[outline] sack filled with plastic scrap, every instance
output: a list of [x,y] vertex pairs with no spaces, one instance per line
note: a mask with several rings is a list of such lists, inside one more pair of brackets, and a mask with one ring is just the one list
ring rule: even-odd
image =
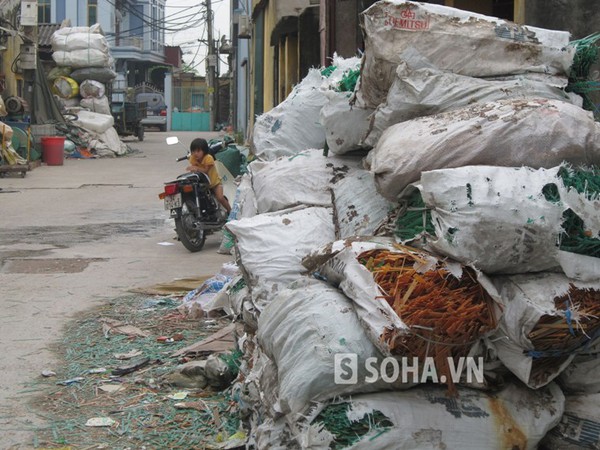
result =
[[378,1],[359,16],[365,39],[365,49],[357,97],[359,106],[375,108],[384,101],[393,79],[396,67],[401,61],[416,69],[433,67],[441,70],[474,77],[489,77],[528,73],[561,77],[567,76],[575,53],[574,47],[568,47],[570,36],[569,32],[550,30],[521,25],[501,19],[439,5],[400,0]]
[[596,394],[600,393],[600,378],[596,376],[591,376],[591,374],[597,374],[600,370],[600,335],[583,347],[577,354],[573,360],[559,376],[558,379],[559,383],[565,392],[574,393],[591,393]]
[[493,281],[499,291],[503,312],[497,332],[490,339],[499,358],[505,366],[523,382],[534,389],[544,386],[553,380],[571,363],[578,353],[584,351],[591,342],[600,335],[600,282],[586,283],[573,280],[560,273],[545,273],[494,277]]
[[407,185],[420,179],[422,172],[439,169],[478,165],[513,167],[551,168],[565,162],[575,165],[591,165],[600,163],[600,125],[590,112],[569,103],[556,100],[538,99],[511,99],[475,105],[432,116],[422,117],[394,125],[386,130],[376,146],[367,156],[367,161],[375,177],[379,192],[392,202]]
[[[600,403],[600,394],[586,395],[565,395],[565,402],[564,411],[560,423],[548,433],[541,443],[540,448],[547,450],[570,450],[593,449],[600,448],[600,410],[598,406]],[[593,376],[596,372],[587,375]]]
[[[366,361],[369,357],[381,362],[384,358],[367,337],[354,310],[352,303],[342,292],[328,284],[314,279],[302,278],[282,290],[263,311],[259,320],[257,337],[262,348],[277,366],[279,407],[282,413],[295,415],[306,412],[316,402],[320,402],[345,394],[412,387],[415,383],[391,383],[381,379],[369,383]],[[349,355],[356,355],[356,373],[346,372],[343,359]],[[349,377],[353,375],[357,376],[354,383]]]
[[443,449],[488,450],[504,450],[508,449],[535,450],[546,433],[560,422],[566,399],[556,383],[535,391],[516,384],[510,384],[498,392],[487,392],[460,387],[458,399],[449,398],[445,390],[438,386],[420,386],[403,392],[385,392],[361,395],[324,405],[309,418],[311,425],[297,435],[297,441],[306,449],[317,449],[332,448],[362,450],[390,449],[403,450]]
[[335,239],[335,235],[332,208],[318,207],[298,207],[272,213],[260,214],[256,216],[228,222],[225,227],[234,237],[236,251],[239,256],[240,268],[246,279],[248,284],[251,289],[264,282],[280,285],[282,287],[296,279],[304,270],[301,261],[310,251]]
[[323,156],[322,151],[313,149],[303,151],[292,157],[281,157],[269,162],[256,161],[250,164],[251,179],[258,213],[272,212],[300,205],[334,207],[336,212],[336,234],[343,238],[358,234],[371,235],[386,218],[391,205],[387,200],[377,193],[372,174],[361,167],[361,158],[353,156]]
[[570,277],[584,281],[598,278],[600,271],[600,218],[594,213],[600,206],[600,173],[596,167],[574,167],[564,164],[550,169],[513,168],[486,166],[472,166],[423,172],[420,181],[408,187],[400,196],[400,206],[396,221],[395,235],[400,242],[412,245],[422,245],[438,253],[447,255],[465,264],[470,264],[487,273],[526,273],[562,268]]
[[353,302],[359,318],[371,340],[384,355],[397,357],[404,363],[416,360],[421,371],[424,367],[434,367],[437,379],[445,380],[451,392],[456,393],[454,386],[457,381],[451,373],[461,359],[479,354],[483,351],[482,340],[496,329],[499,312],[496,302],[496,290],[485,276],[470,268],[450,260],[444,260],[427,252],[400,246],[387,239],[361,239],[357,238],[333,243],[305,258],[303,263],[307,268],[343,291]]
[[[320,121],[326,132],[326,139],[328,150],[335,154],[342,154],[363,148],[362,141],[367,131],[369,123],[369,117],[373,112],[373,108],[362,108],[352,104],[351,100],[360,74],[360,58],[351,58],[345,62],[354,62],[349,68],[342,72],[342,79],[330,89],[325,92],[327,100],[320,113]],[[338,62],[334,56],[333,64],[335,67]]]
[[376,146],[383,132],[392,125],[419,117],[437,114],[469,106],[475,103],[486,103],[513,98],[544,98],[565,101],[581,107],[584,99],[574,93],[568,94],[564,90],[568,81],[565,77],[560,86],[543,79],[539,80],[536,76],[524,74],[489,79],[477,78],[443,71],[433,68],[412,69],[405,62],[401,62],[397,67],[394,79],[385,101],[376,108],[369,121],[369,128],[364,139],[364,144],[371,147]]

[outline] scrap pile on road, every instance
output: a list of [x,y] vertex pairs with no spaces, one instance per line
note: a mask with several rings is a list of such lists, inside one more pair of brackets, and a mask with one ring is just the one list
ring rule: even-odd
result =
[[127,153],[127,146],[121,141],[115,128],[109,100],[106,95],[106,84],[111,83],[117,74],[111,69],[113,62],[108,43],[99,24],[88,27],[63,27],[53,33],[52,40],[53,58],[57,66],[50,71],[47,77],[54,95],[68,117],[75,116],[70,124],[74,126],[67,137],[73,140],[85,142],[95,155],[114,157]]
[[[334,58],[332,69],[311,71],[282,103],[257,119],[252,144],[256,158],[240,182],[235,203],[236,219],[227,224],[241,273],[218,294],[228,299],[230,313],[245,325],[245,333],[238,341],[245,358],[234,389],[250,429],[251,442],[261,448],[504,448],[535,449],[541,442],[549,449],[599,445],[598,382],[591,375],[600,368],[600,229],[599,202],[600,126],[579,96],[566,90],[579,43],[569,43],[569,33],[529,27],[441,6],[398,0],[381,0],[360,15],[367,48],[361,60]],[[358,84],[348,91],[339,86],[358,74]],[[472,372],[455,369],[476,362]],[[231,290],[244,279],[244,288]]]

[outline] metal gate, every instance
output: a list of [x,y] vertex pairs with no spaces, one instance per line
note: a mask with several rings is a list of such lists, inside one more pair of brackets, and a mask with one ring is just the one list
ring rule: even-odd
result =
[[173,87],[172,114],[171,129],[174,131],[210,131],[210,114],[208,108],[208,97],[206,85],[198,86],[181,86]]

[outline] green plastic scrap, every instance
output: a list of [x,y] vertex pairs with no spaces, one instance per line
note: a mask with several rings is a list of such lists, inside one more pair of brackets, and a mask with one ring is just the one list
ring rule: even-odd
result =
[[590,75],[592,67],[598,60],[600,55],[600,50],[596,44],[600,37],[600,33],[596,33],[584,38],[570,42],[571,47],[572,45],[576,50],[570,72],[569,80],[566,89],[567,92],[573,92],[581,96],[584,99],[583,106],[586,110],[593,111],[596,120],[600,120],[600,106],[594,103],[590,95],[591,93],[600,91],[600,83],[592,79]]
[[323,68],[321,71],[321,75],[325,77],[329,77],[336,69],[336,66],[332,66],[334,65]]
[[351,70],[345,73],[342,78],[338,85],[337,91],[342,92],[352,92],[354,91],[360,75],[360,69],[354,69],[356,70]]
[[426,206],[418,189],[415,189],[408,199],[406,200],[405,207],[401,209],[396,221],[395,231],[395,235],[399,238],[401,242],[406,242],[414,239],[424,232],[435,237],[435,229],[432,220],[430,211]]
[[315,423],[322,423],[327,431],[334,435],[335,440],[330,448],[337,449],[345,448],[359,441],[365,435],[374,430],[379,431],[378,435],[388,431],[394,425],[389,418],[379,411],[374,411],[369,414],[365,414],[361,420],[355,421],[349,421],[347,414],[350,408],[350,404],[346,403],[328,405],[315,419]]
[[[562,227],[563,231],[560,235],[558,245],[561,250],[573,253],[596,257],[600,257],[600,239],[591,235],[584,227],[584,222],[573,210],[568,209],[563,213],[562,220]],[[576,190],[579,194],[583,194],[589,200],[594,200],[600,198],[600,169],[597,167],[578,168],[576,169],[568,165],[564,165],[559,170],[558,174],[566,188]],[[542,192],[546,200],[555,203],[560,202],[560,197],[558,188],[555,184],[551,183],[544,186]]]

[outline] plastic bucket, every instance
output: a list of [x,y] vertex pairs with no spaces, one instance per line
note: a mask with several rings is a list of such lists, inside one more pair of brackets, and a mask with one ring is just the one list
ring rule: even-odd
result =
[[41,138],[42,154],[42,160],[48,165],[63,165],[64,159],[64,152],[65,136],[47,136]]

